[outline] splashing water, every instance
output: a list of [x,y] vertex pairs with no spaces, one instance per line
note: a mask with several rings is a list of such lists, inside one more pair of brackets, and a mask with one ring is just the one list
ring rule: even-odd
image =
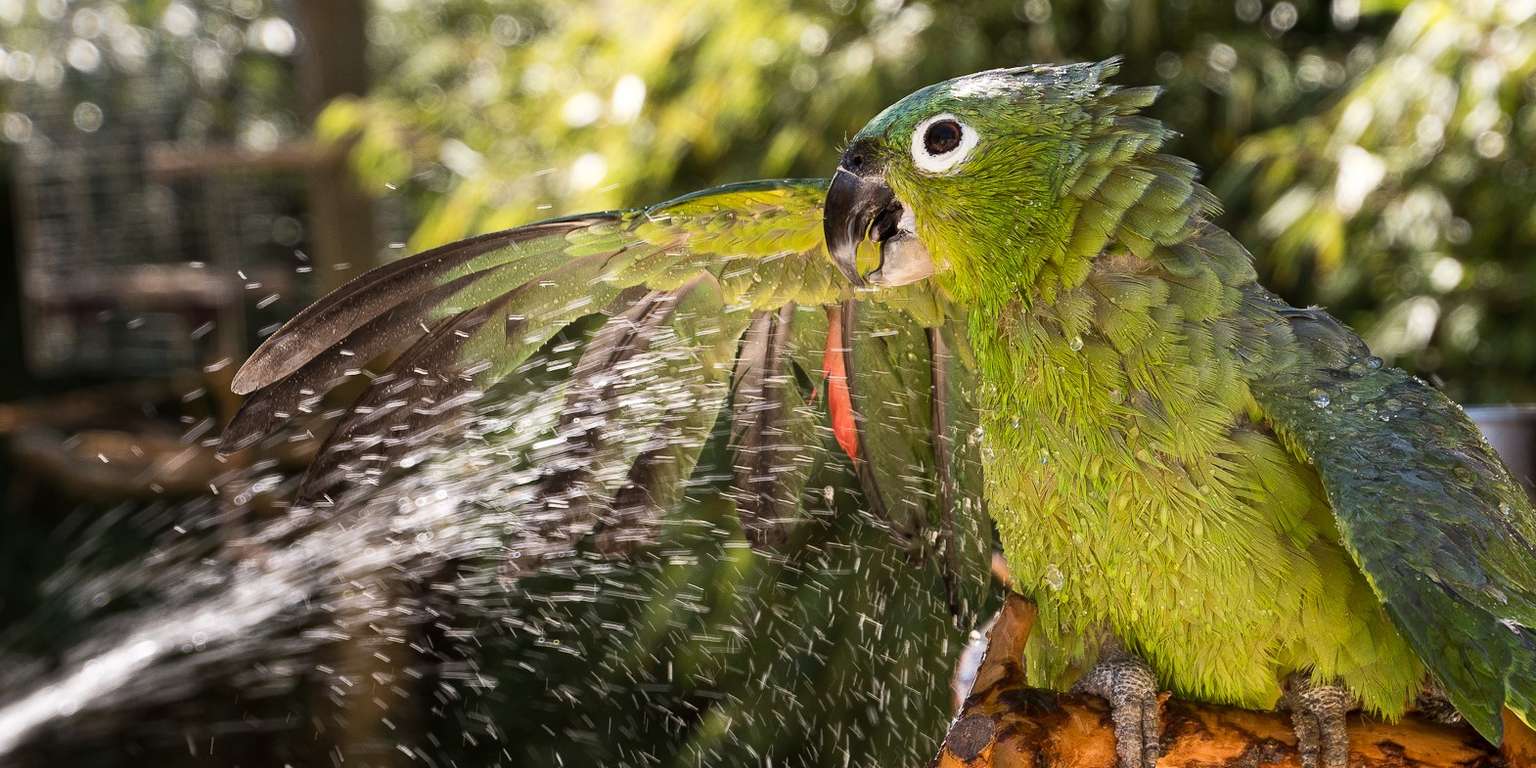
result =
[[[815,526],[795,555],[768,554],[747,547],[733,513],[716,490],[732,468],[706,450],[686,496],[671,513],[634,516],[590,499],[612,496],[627,478],[604,473],[571,437],[607,428],[623,452],[655,447],[657,432],[635,434],[634,424],[700,407],[703,395],[657,385],[641,364],[628,372],[647,386],[625,396],[622,408],[572,421],[564,390],[477,399],[447,428],[422,431],[391,445],[377,440],[357,446],[350,491],[330,503],[296,507],[254,521],[254,498],[288,492],[296,481],[267,467],[230,482],[220,495],[144,513],[169,532],[145,558],[97,572],[68,567],[48,584],[52,600],[82,608],[93,634],[46,675],[0,647],[0,703],[0,762],[69,722],[72,742],[148,708],[206,697],[210,685],[231,686],[252,698],[302,687],[378,723],[379,748],[435,762],[472,752],[472,764],[592,763],[619,765],[754,763],[771,754],[775,765],[927,760],[949,714],[947,684],[961,636],[946,612],[935,574],[913,566],[876,523],[860,513],[856,494],[822,492],[849,484],[847,467],[818,468],[803,500]],[[425,699],[434,722],[407,736],[391,720],[409,698]],[[362,657],[394,658],[392,668],[342,668],[336,649],[350,646]],[[692,438],[664,432],[664,440],[728,441],[731,423],[722,418],[711,433]],[[269,726],[312,742],[310,718]]]
[[[414,477],[357,495],[324,514],[314,509],[296,509],[226,547],[195,537],[152,554],[147,560],[69,585],[68,594],[101,596],[138,589],[157,594],[165,603],[129,619],[108,622],[115,642],[79,651],[65,670],[11,701],[0,700],[0,757],[18,749],[32,732],[54,721],[126,703],[136,706],[187,692],[183,686],[161,687],[170,679],[196,676],[213,662],[244,657],[263,658],[263,646],[315,613],[358,614],[376,608],[377,596],[349,588],[389,572],[395,579],[411,572],[428,572],[448,559],[478,556],[501,546],[508,518],[502,514],[462,515],[462,507],[475,486],[514,505],[531,497],[538,472],[477,476],[469,467],[486,464],[481,450],[432,451],[435,458],[414,457],[410,463],[428,462]],[[476,419],[528,435],[544,435],[554,413],[548,402],[526,400],[501,407],[517,416],[481,414]],[[203,499],[188,505],[181,515],[194,519],[208,514],[215,500]],[[497,444],[499,452],[524,449],[529,441],[510,438]],[[315,634],[296,651],[313,650],[325,636]],[[273,478],[257,478],[247,485],[272,486]],[[200,523],[205,529],[224,520],[215,516]]]
[[[347,581],[368,577],[405,556],[428,554],[422,549],[397,551],[373,545],[385,522],[391,532],[441,530],[441,523],[451,515],[456,505],[445,499],[423,506],[404,519],[364,518],[365,525],[317,530],[258,561],[238,564],[225,589],[163,613],[146,616],[112,647],[77,662],[71,670],[15,702],[0,707],[0,757],[16,748],[31,731],[51,720],[111,705],[131,692],[140,696],[154,694],[127,686],[155,662],[186,647],[216,645],[234,641],[277,616],[302,604],[318,589],[321,579]],[[242,642],[249,646],[253,639],[245,636]]]

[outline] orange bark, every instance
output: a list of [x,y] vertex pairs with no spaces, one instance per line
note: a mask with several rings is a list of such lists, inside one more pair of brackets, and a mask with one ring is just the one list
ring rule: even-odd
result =
[[[1019,660],[1036,615],[1033,604],[1011,595],[989,637],[989,647],[974,684],[933,765],[943,768],[1115,768],[1114,740],[1107,707],[1098,697],[1057,693],[1028,687]],[[1197,704],[1176,699],[1164,699],[1161,768],[1209,768],[1224,766],[1300,768],[1300,761],[1287,714]],[[1533,742],[1523,725],[1512,723],[1505,755],[1467,727],[1437,724],[1411,716],[1393,725],[1366,717],[1350,717],[1351,768],[1410,768],[1417,767],[1530,766]]]

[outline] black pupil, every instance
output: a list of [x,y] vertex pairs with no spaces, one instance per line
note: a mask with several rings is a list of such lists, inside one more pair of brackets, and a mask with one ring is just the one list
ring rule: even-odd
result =
[[962,130],[959,124],[952,120],[942,120],[931,125],[927,128],[924,138],[924,145],[927,152],[931,155],[942,155],[955,149],[961,142]]

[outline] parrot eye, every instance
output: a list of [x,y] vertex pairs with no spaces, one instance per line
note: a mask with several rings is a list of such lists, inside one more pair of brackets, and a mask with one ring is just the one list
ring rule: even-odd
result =
[[956,121],[942,120],[929,125],[924,136],[924,147],[928,154],[935,156],[945,154],[958,147],[961,139],[962,129]]
[[918,125],[912,137],[912,156],[918,168],[923,171],[936,174],[948,172],[966,158],[977,143],[977,134],[953,115],[947,112],[928,118]]

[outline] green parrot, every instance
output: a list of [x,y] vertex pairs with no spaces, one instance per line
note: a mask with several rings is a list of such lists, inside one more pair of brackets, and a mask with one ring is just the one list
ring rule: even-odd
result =
[[1040,606],[1026,664],[1035,682],[1098,693],[1110,702],[1122,768],[1150,766],[1157,760],[1157,692],[1258,709],[1290,708],[1306,765],[1343,768],[1348,757],[1344,712],[1356,707],[1393,719],[1424,694],[1438,694],[1494,744],[1536,718],[1536,511],[1460,408],[1421,380],[1381,363],[1352,332],[1318,308],[1293,308],[1258,284],[1249,252],[1210,220],[1218,206],[1191,163],[1160,151],[1173,132],[1140,113],[1158,89],[1109,85],[1113,61],[991,70],[925,87],[884,110],[850,141],[831,180],[773,180],[718,187],[647,208],[565,217],[474,238],[376,268],[304,310],[263,343],[233,380],[248,402],[224,436],[232,449],[257,439],[389,350],[408,344],[327,436],[304,487],[307,496],[384,470],[470,402],[526,376],[531,361],[565,344],[576,360],[540,383],[560,399],[555,437],[563,456],[547,473],[542,532],[567,545],[616,531],[643,537],[646,523],[713,492],[757,547],[780,546],[823,494],[807,482],[807,467],[833,440],[851,459],[862,508],[883,520],[898,541],[942,566],[956,611],[975,610],[994,524],[1016,589]]

